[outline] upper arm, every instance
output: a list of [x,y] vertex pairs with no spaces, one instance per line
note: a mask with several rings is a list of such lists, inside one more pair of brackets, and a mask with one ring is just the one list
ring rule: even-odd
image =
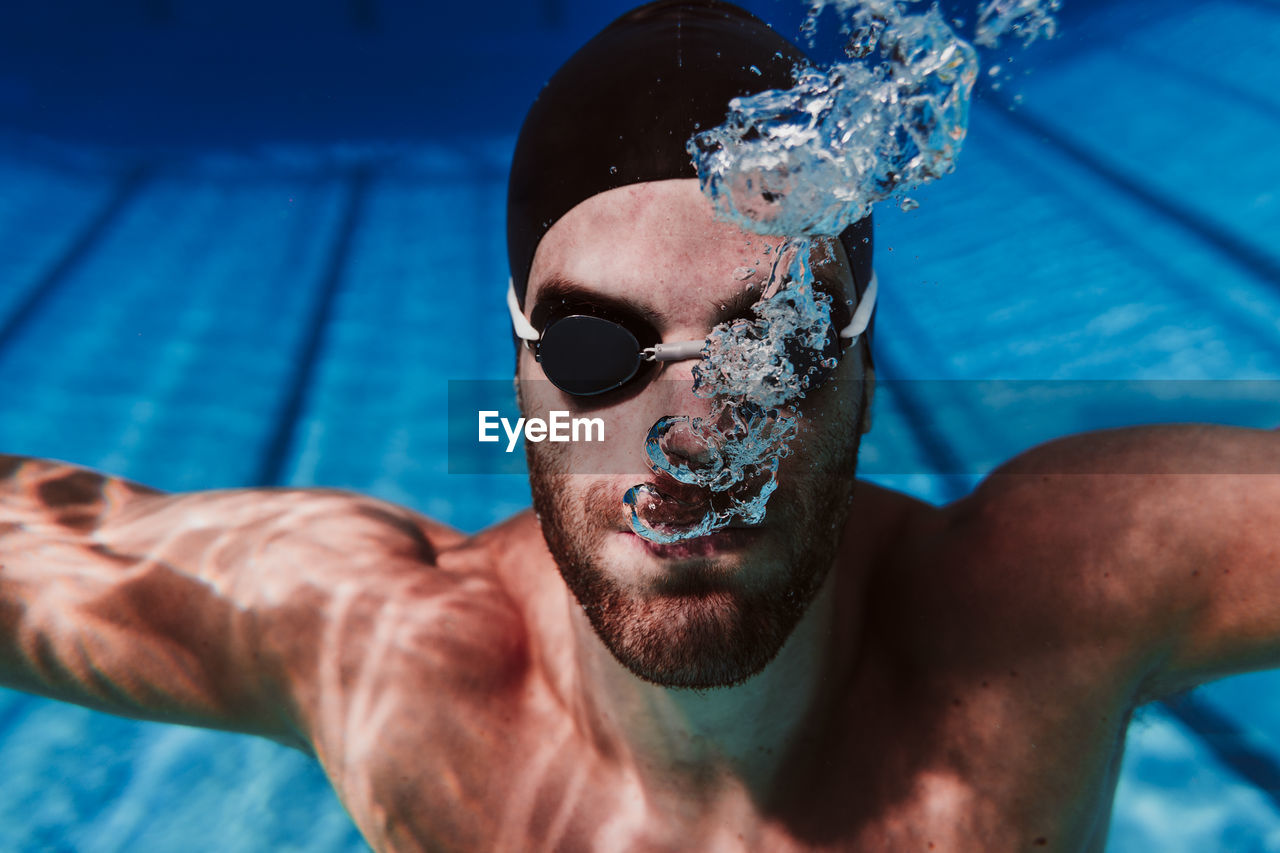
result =
[[66,465],[0,458],[0,543],[0,679],[9,686],[123,715],[255,733],[304,747],[288,678],[296,659],[319,641],[326,610],[299,605],[329,598],[335,581],[361,571],[405,573],[430,561],[432,547],[421,527],[403,510],[355,495],[283,490],[162,494]]
[[1280,433],[1210,425],[1172,425],[1107,431],[1068,438],[1023,455],[996,473],[983,488],[1011,494],[1005,505],[1020,505],[1040,528],[1040,539],[1070,563],[1057,594],[1060,614],[1080,620],[1082,629],[1115,638],[1141,672],[1139,702],[1161,697],[1205,681],[1245,671],[1280,666]]

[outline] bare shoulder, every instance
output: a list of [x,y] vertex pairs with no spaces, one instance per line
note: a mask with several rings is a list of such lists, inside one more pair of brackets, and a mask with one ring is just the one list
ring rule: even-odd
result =
[[1132,617],[1158,603],[1151,579],[1168,570],[1179,553],[1169,545],[1182,539],[1213,504],[1214,494],[1233,490],[1270,455],[1273,468],[1277,464],[1275,434],[1212,425],[1170,424],[1098,431],[1065,437],[1028,450],[996,469],[970,496],[947,508],[948,528],[976,564],[1054,567],[1055,572],[1037,583],[1062,606],[1077,602],[1108,619],[1122,613]]
[[520,613],[494,562],[493,532],[471,537],[395,505],[351,493],[308,491],[274,498],[293,505],[278,508],[270,534],[255,536],[265,577],[257,581],[255,608],[266,659],[297,729],[330,771],[354,758],[365,738],[353,738],[353,725],[363,732],[379,728],[375,721],[358,719],[377,710],[387,724],[406,726],[424,736],[448,728],[457,715],[520,683],[527,669],[526,632]]
[[[237,489],[168,494],[64,462],[0,456],[0,683],[121,714],[262,733],[296,745],[333,670],[339,686],[401,650],[432,648],[430,661],[443,676],[469,653],[496,648],[518,633],[502,586],[471,538],[402,507],[350,492],[313,489]],[[469,551],[482,556],[446,567],[444,555]],[[376,648],[392,653],[362,657]]]
[[1142,697],[1158,697],[1224,675],[1275,666],[1280,628],[1275,588],[1276,530],[1280,529],[1280,432],[1211,424],[1174,424],[1112,430],[1069,437],[1024,454],[999,470],[975,494],[975,504],[987,517],[1008,519],[989,526],[1008,537],[1007,554],[1035,554],[1038,563],[1054,567],[1059,578],[1045,588],[1061,605],[1056,624],[1060,635],[1125,651],[1144,672]]
[[1154,427],[1083,434],[1048,443],[1019,455],[995,471],[966,497],[946,507],[912,507],[902,514],[892,551],[895,570],[886,585],[914,649],[931,660],[953,656],[957,665],[987,662],[996,667],[1058,672],[1064,685],[1073,667],[1085,681],[1110,671],[1119,684],[1134,686],[1165,651],[1160,646],[1175,606],[1176,549],[1168,547],[1180,518],[1186,518],[1210,483],[1187,471],[1214,437],[1197,427]]
[[362,635],[392,624],[419,630],[458,632],[464,627],[474,632],[479,624],[499,624],[494,611],[503,609],[510,597],[495,564],[492,532],[472,537],[406,508],[360,494],[331,490],[270,491],[246,494],[246,511],[261,528],[243,542],[259,549],[258,557],[271,576],[260,593],[264,609],[290,615],[290,622],[310,621],[331,632],[341,632],[348,647],[365,641]]
[[1191,472],[1203,434],[1198,428],[1144,427],[1073,435],[1029,450],[997,469],[965,500],[954,506],[951,515],[957,532],[975,566],[987,564],[1003,583],[1010,583],[1024,605],[1043,604],[1043,619],[1055,613],[1064,621],[1094,638],[1116,630],[1127,636],[1144,628],[1143,620],[1160,609],[1159,590],[1151,580],[1168,569],[1170,526],[1193,510],[1197,492],[1209,484]]
[[407,719],[419,712],[423,696],[453,695],[452,712],[475,706],[462,698],[488,695],[519,682],[526,661],[523,618],[497,565],[508,525],[471,537],[405,508],[364,495],[328,489],[238,489],[169,494],[66,463],[0,455],[0,683],[125,715],[256,733],[331,756],[347,748],[348,722],[376,699]]
[[152,542],[151,553],[216,586],[222,596],[252,618],[251,642],[265,681],[277,685],[293,723],[312,744],[344,737],[321,711],[351,705],[368,685],[394,683],[429,691],[464,680],[474,683],[507,677],[520,649],[521,626],[493,563],[485,536],[471,537],[405,507],[362,494],[334,489],[248,489],[152,496],[133,503],[112,525],[106,544],[116,550],[139,551]]

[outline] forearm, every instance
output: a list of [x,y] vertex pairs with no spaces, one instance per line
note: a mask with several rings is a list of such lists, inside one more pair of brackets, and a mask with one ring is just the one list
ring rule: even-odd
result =
[[110,516],[140,498],[161,492],[121,478],[110,477],[70,463],[0,454],[0,532],[7,526],[22,525],[29,527],[59,526],[69,531],[90,531]]
[[155,663],[174,654],[173,648],[156,655],[155,643],[144,639],[143,614],[113,613],[112,600],[125,602],[132,579],[139,574],[140,562],[135,555],[117,553],[102,544],[96,536],[106,522],[153,491],[70,464],[4,455],[0,460],[0,679],[6,686],[122,714],[137,714],[140,708],[162,708],[173,703],[157,696],[144,679],[107,676],[117,668],[106,657],[123,648],[149,646]]
[[[182,596],[166,594],[159,601],[140,600],[132,593],[141,582],[159,588],[157,572],[166,572],[162,585],[176,591],[185,579],[162,568],[144,569],[131,560],[104,558],[85,543],[42,535],[0,538],[0,682],[6,686],[124,716],[192,722],[191,712],[218,703],[201,671],[204,665],[177,638],[159,630],[158,617],[180,617],[181,611],[162,614],[163,609],[182,603]],[[199,594],[198,584],[191,583],[187,598]]]
[[255,732],[279,737],[255,672],[241,675],[235,662],[253,657],[252,619],[246,607],[212,587],[216,577],[200,575],[202,547],[190,540],[200,532],[184,518],[183,499],[64,463],[0,455],[0,685],[125,716]]
[[425,584],[445,583],[445,575],[429,571],[435,552],[433,540],[461,536],[405,509],[364,496],[332,490],[268,489],[165,494],[64,464],[0,456],[0,684],[123,715],[261,734],[307,751],[302,722],[315,698],[321,648],[332,649],[332,625],[348,627],[351,603],[377,610]]

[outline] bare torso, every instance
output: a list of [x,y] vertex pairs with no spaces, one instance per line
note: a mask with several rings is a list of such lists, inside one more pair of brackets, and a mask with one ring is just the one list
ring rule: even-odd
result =
[[[1010,543],[991,551],[989,522],[933,508],[867,485],[841,571],[873,571],[865,632],[831,701],[804,727],[808,735],[781,758],[781,782],[762,794],[716,780],[692,789],[665,791],[645,784],[632,766],[586,733],[564,701],[568,598],[530,514],[471,540],[453,536],[421,570],[436,579],[379,610],[377,618],[347,618],[329,626],[331,649],[361,650],[341,686],[320,679],[312,706],[322,708],[307,733],[341,796],[371,843],[382,850],[796,850],[819,849],[897,850],[1102,849],[1125,731],[1139,678],[1120,641],[1070,637],[1062,631],[1076,607],[1059,596],[1079,567],[1044,564],[1044,554],[1027,552],[1021,566]],[[1109,574],[1105,566],[1091,565],[1089,575]]]
[[[471,538],[374,498],[321,490],[245,490],[165,495],[66,465],[0,456],[0,680],[10,686],[120,714],[256,733],[315,754],[364,835],[379,850],[1102,850],[1129,715],[1141,703],[1219,675],[1263,666],[1280,654],[1272,569],[1280,478],[1177,476],[1004,473],[956,504],[940,509],[860,483],[830,583],[832,673],[786,746],[769,758],[766,784],[746,783],[713,761],[680,769],[678,786],[654,783],[662,774],[600,733],[582,706],[596,684],[576,666],[572,619],[581,617],[529,512]],[[1155,464],[1170,457],[1225,464],[1209,454],[1274,453],[1270,434],[1168,429],[1075,440],[1048,448],[1039,470],[1060,470],[1087,449],[1092,470],[1131,464],[1141,446]],[[1225,527],[1237,516],[1256,519],[1226,545],[1195,532]],[[671,755],[697,754],[699,743],[683,743]]]

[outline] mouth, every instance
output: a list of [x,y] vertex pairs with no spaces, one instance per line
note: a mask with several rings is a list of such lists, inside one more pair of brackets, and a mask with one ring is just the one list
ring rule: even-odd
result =
[[764,535],[763,525],[733,525],[699,537],[663,544],[650,541],[631,531],[622,531],[622,535],[628,537],[631,542],[657,558],[674,561],[711,558],[739,552],[747,549],[758,543]]
[[[664,534],[676,534],[702,527],[710,513],[728,509],[722,505],[729,495],[719,495],[704,487],[678,482],[661,472],[655,472],[655,481],[635,488],[641,490],[635,508],[643,514],[645,526]],[[701,536],[692,537],[675,542],[659,543],[638,535],[632,529],[629,520],[624,529],[642,543],[651,554],[665,558],[709,557],[749,546],[763,526],[763,519],[752,523],[738,517],[726,526]]]

